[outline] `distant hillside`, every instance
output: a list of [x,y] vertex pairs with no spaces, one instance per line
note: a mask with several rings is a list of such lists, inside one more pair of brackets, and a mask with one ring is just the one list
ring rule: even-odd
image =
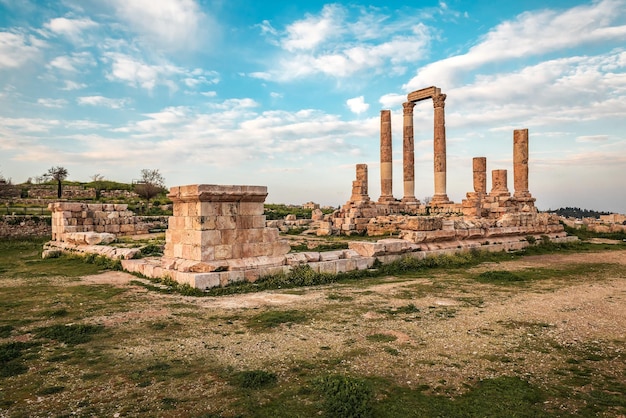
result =
[[548,210],[547,213],[554,213],[561,216],[565,217],[584,218],[594,218],[598,219],[602,215],[607,215],[611,213],[609,212],[598,211],[592,210],[582,209],[575,207],[567,207],[565,208],[561,208],[554,210]]

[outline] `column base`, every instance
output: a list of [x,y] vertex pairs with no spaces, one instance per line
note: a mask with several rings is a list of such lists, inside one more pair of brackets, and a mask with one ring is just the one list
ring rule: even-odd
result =
[[402,198],[401,202],[405,204],[416,204],[416,205],[420,204],[420,201],[415,198],[415,196],[406,196]]
[[389,203],[398,201],[392,196],[392,195],[389,195],[385,196],[380,196],[378,200],[378,203]]
[[449,199],[447,195],[448,194],[435,194],[432,198],[430,202],[431,205],[443,204],[454,203],[449,200]]

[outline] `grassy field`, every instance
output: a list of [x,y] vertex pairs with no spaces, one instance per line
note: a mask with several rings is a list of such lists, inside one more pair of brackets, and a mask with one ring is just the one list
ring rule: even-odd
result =
[[314,417],[503,417],[624,416],[626,409],[626,364],[623,313],[626,295],[625,245],[577,247],[576,251],[553,247],[533,255],[470,256],[424,265],[400,264],[376,274],[322,285],[268,290],[258,293],[199,297],[159,293],[130,281],[107,281],[107,275],[122,275],[85,262],[75,258],[40,259],[42,240],[0,242],[0,416]]

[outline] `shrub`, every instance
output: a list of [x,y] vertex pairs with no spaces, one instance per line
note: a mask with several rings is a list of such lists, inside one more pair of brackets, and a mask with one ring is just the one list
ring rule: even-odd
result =
[[249,371],[244,371],[240,372],[235,375],[234,382],[237,386],[241,388],[252,389],[258,389],[263,387],[270,386],[275,384],[277,380],[276,374],[269,372],[261,370],[253,370]]
[[373,395],[370,386],[363,380],[341,375],[331,375],[320,378],[313,383],[315,388],[322,395],[324,409],[327,416],[336,417],[354,418],[359,417],[370,417],[373,415],[372,406]]

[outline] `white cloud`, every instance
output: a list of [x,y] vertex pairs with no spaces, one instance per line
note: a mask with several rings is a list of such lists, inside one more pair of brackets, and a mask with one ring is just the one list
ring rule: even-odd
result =
[[39,55],[41,50],[46,44],[33,36],[20,33],[6,32],[0,32],[0,68],[15,68],[20,67],[29,61],[36,59]]
[[382,107],[387,109],[398,106],[407,101],[407,96],[399,94],[392,93],[390,94],[386,94],[380,97],[379,102],[381,103]]
[[207,97],[215,97],[217,96],[217,92],[215,91],[208,91],[204,92],[201,92],[200,94]]
[[419,69],[416,75],[403,88],[407,90],[413,90],[432,85],[451,87],[460,83],[463,74],[489,63],[543,54],[552,51],[611,40],[617,42],[626,39],[626,25],[610,26],[612,22],[626,6],[626,0],[603,0],[589,5],[578,6],[562,12],[555,10],[542,10],[538,12],[526,12],[521,14],[514,20],[501,23],[492,30],[475,46],[466,53],[435,62]]
[[98,24],[89,18],[73,19],[63,17],[52,19],[43,26],[56,34],[65,36],[74,42],[82,41],[83,32],[87,30],[98,26]]
[[45,107],[54,108],[59,108],[63,107],[67,104],[67,100],[63,99],[61,99],[41,98],[37,100],[37,103]]
[[585,143],[589,142],[590,143],[596,143],[605,142],[609,139],[609,135],[589,135],[587,136],[579,136],[576,138],[576,142]]
[[189,87],[196,87],[202,84],[214,84],[219,82],[219,77],[217,72],[198,69],[190,70],[165,62],[158,64],[150,64],[146,63],[140,59],[126,54],[115,52],[108,52],[103,55],[111,66],[111,71],[105,76],[112,81],[120,81],[132,86],[152,90],[158,85],[163,85],[174,91],[178,89],[178,84],[181,83]]
[[60,89],[66,91],[77,90],[82,89],[87,87],[87,84],[83,83],[80,83],[69,80],[64,80],[64,86]]
[[287,26],[286,31],[286,36],[282,41],[282,45],[287,51],[306,50],[313,49],[330,37],[336,36],[342,32],[343,10],[340,5],[332,4],[324,6],[319,16],[308,15],[305,19],[295,22]]
[[124,107],[128,100],[125,99],[119,99],[109,98],[97,95],[95,96],[83,96],[77,98],[77,103],[81,105],[99,106],[106,107],[113,109],[119,109]]
[[194,49],[208,45],[206,33],[209,29],[215,30],[217,23],[202,11],[195,0],[160,0],[156,2],[152,0],[111,0],[111,4],[119,18],[129,25],[129,29],[139,34],[143,40],[149,43],[156,48],[171,51]]
[[347,100],[346,103],[351,112],[358,114],[362,113],[368,110],[369,108],[369,104],[365,103],[364,98],[364,96],[360,96],[358,97],[352,98]]
[[[417,16],[403,15],[399,22],[387,23],[388,16],[372,13],[360,8],[351,8],[336,4],[324,6],[319,15],[310,15],[287,26],[284,32],[272,31],[264,31],[266,35],[278,36],[278,42],[271,38],[272,43],[282,45],[283,52],[277,57],[272,57],[271,70],[249,73],[251,77],[267,80],[286,81],[320,74],[335,78],[344,78],[368,69],[374,69],[374,73],[380,73],[387,64],[392,65],[384,71],[393,74],[400,74],[406,71],[406,65],[422,59],[425,55],[426,48],[430,40],[430,34],[428,28],[422,24]],[[356,9],[357,17],[352,17],[349,12]]]
[[78,72],[82,71],[85,67],[90,66],[96,66],[96,62],[92,55],[88,52],[77,52],[70,55],[59,56],[53,59],[47,66],[48,68],[52,68],[68,72]]

